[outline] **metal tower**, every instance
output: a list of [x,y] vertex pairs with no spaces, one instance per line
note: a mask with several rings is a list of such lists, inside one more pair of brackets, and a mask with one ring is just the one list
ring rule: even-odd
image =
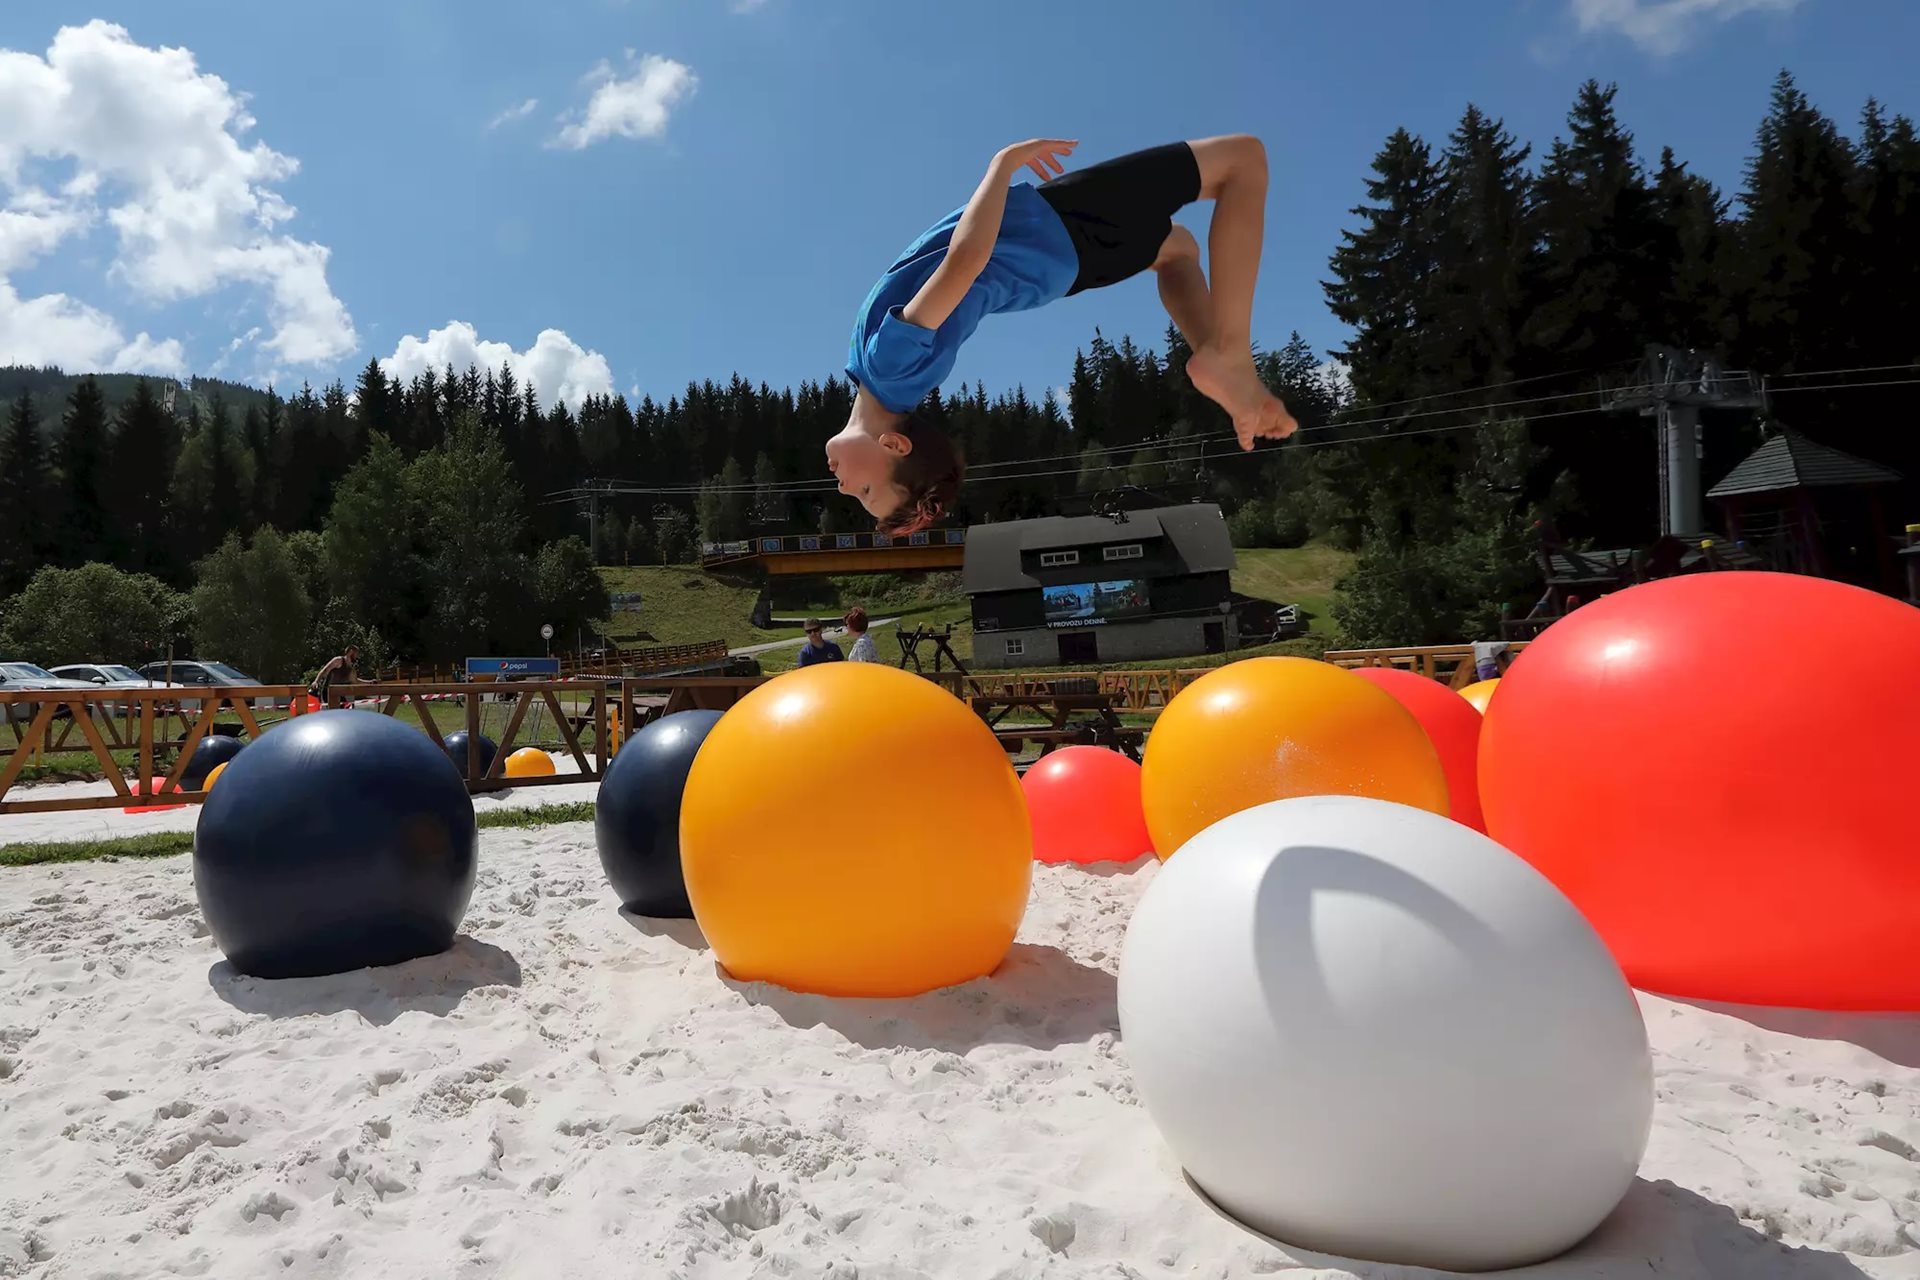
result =
[[1724,370],[1717,358],[1701,352],[1649,344],[1633,381],[1611,394],[1605,407],[1613,411],[1633,410],[1657,420],[1661,536],[1695,537],[1705,533],[1700,465],[1704,452],[1699,419],[1701,408],[1764,410],[1767,405],[1765,380],[1749,372]]

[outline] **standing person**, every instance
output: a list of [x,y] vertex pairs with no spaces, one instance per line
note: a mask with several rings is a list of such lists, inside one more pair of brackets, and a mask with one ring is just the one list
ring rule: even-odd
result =
[[321,669],[310,688],[310,694],[319,701],[323,710],[330,706],[330,692],[335,681],[350,682],[358,678],[354,667],[360,654],[356,646],[348,645],[341,654],[329,660]]
[[[858,389],[849,422],[825,447],[840,492],[855,497],[889,535],[908,534],[925,528],[953,508],[965,467],[950,437],[914,416],[917,406],[952,373],[960,350],[986,316],[1034,309],[1081,291],[1109,287],[1149,270],[1156,274],[1161,301],[1193,352],[1185,368],[1190,383],[1227,413],[1243,450],[1260,438],[1283,439],[1296,431],[1295,420],[1257,374],[1251,351],[1251,317],[1263,241],[1268,185],[1267,153],[1257,137],[1233,135],[1159,145],[1067,173],[1063,160],[1078,144],[1066,139],[1036,139],[1008,146],[996,154],[970,200],[920,235],[874,285],[858,312],[846,372]],[[1201,199],[1213,202],[1205,271],[1195,235],[1172,222],[1174,213]],[[1009,184],[1030,169],[1042,184]]]
[[843,620],[846,630],[855,637],[846,659],[855,662],[879,662],[873,639],[868,633],[868,616],[863,607],[856,606],[848,611]]
[[801,647],[796,666],[804,667],[821,663],[843,661],[845,656],[837,645],[824,638],[823,625],[818,618],[809,618],[805,624],[806,643]]

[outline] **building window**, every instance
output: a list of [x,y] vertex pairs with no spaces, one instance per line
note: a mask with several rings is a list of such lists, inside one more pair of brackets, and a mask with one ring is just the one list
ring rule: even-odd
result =
[[1112,545],[1103,548],[1103,560],[1108,561],[1117,561],[1143,558],[1143,547],[1141,543]]
[[1080,555],[1078,550],[1045,551],[1040,554],[1040,564],[1042,568],[1076,565],[1080,562]]
[[1018,638],[1010,638],[1005,641],[1005,656],[1023,656],[1025,651],[1024,646],[1024,639]]

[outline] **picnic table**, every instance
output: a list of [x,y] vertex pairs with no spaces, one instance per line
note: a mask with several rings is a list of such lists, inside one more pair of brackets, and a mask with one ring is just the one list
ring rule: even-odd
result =
[[[1018,754],[1030,743],[1039,744],[1041,756],[1067,745],[1095,745],[1118,750],[1138,761],[1146,730],[1123,724],[1107,692],[1021,692],[972,695],[968,705],[988,724],[1009,754]],[[1005,723],[1016,712],[1040,716],[1040,723]]]

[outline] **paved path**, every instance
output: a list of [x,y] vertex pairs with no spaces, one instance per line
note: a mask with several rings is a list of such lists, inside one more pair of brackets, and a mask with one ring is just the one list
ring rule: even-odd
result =
[[[729,655],[753,655],[786,648],[796,648],[805,643],[805,636],[764,643],[730,649]],[[829,641],[843,639],[849,634],[844,627],[828,627],[823,634]],[[899,616],[870,620],[869,631],[899,622]]]

